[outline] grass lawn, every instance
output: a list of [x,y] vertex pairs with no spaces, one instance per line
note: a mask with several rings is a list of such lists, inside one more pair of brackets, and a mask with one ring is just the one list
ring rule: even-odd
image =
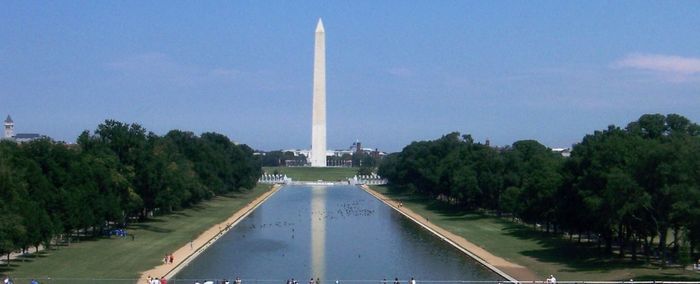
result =
[[459,235],[496,255],[529,268],[536,273],[542,276],[542,280],[553,273],[559,280],[645,280],[700,280],[700,273],[685,270],[681,268],[661,268],[652,265],[609,257],[599,254],[599,250],[592,244],[579,244],[535,230],[530,227],[514,223],[508,219],[451,209],[442,203],[426,198],[406,195],[392,191],[386,186],[375,186],[371,188],[390,198],[403,201],[404,205],[443,228]]
[[358,168],[345,168],[327,167],[323,168],[315,167],[265,167],[262,169],[270,175],[276,171],[279,173],[284,174],[296,181],[315,181],[319,180],[330,181],[337,181],[341,180],[345,181],[347,178],[351,178],[356,175]]
[[226,219],[254,199],[270,189],[270,185],[259,185],[252,190],[213,198],[194,207],[164,216],[159,216],[143,223],[133,224],[126,230],[136,236],[134,241],[129,238],[99,238],[92,240],[85,240],[40,253],[38,257],[28,257],[23,260],[13,261],[10,267],[0,267],[2,273],[9,274],[16,279],[15,283],[24,282],[18,279],[31,277],[46,278],[91,278],[136,279],[141,272],[160,264],[163,256],[186,244],[211,226]]

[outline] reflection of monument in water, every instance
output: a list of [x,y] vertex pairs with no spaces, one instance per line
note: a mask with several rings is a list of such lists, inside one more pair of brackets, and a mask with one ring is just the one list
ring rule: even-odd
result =
[[313,186],[312,189],[311,208],[311,212],[317,212],[316,217],[312,213],[311,220],[311,277],[325,279],[324,272],[325,274],[325,256],[326,218],[319,215],[327,210],[325,205],[326,197],[326,186]]
[[314,68],[313,83],[313,98],[312,121],[312,138],[311,163],[311,167],[326,167],[326,106],[325,59],[325,33],[322,21],[319,19],[316,29],[315,34]]

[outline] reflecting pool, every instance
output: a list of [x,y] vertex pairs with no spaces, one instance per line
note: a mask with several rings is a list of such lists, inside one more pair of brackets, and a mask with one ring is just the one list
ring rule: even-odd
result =
[[399,278],[404,280],[413,277],[420,280],[501,280],[501,277],[414,223],[359,188],[354,186],[296,186],[285,186],[211,246],[176,275],[177,279],[230,279],[238,276],[242,279],[260,281],[269,280],[278,283],[290,278],[298,279],[299,283],[306,284],[311,277],[320,277],[323,284],[331,284],[337,279],[370,280]]

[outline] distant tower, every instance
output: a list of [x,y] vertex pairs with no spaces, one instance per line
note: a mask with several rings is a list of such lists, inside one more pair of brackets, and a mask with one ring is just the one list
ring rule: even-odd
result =
[[325,33],[322,21],[319,19],[316,29],[315,34],[314,70],[313,75],[313,98],[312,121],[312,140],[311,163],[311,167],[326,167],[326,91],[325,68]]
[[12,139],[14,136],[14,123],[9,114],[4,122],[4,138],[8,139]]

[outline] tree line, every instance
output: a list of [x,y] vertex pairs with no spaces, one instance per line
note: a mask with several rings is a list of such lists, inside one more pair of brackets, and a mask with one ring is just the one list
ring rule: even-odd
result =
[[48,246],[59,237],[84,234],[97,235],[111,228],[124,226],[131,221],[142,220],[153,214],[161,214],[188,207],[217,195],[253,187],[261,173],[260,163],[253,155],[252,149],[245,145],[237,145],[221,134],[207,133],[197,136],[190,132],[173,130],[162,136],[151,133],[139,125],[107,120],[92,133],[85,131],[78,137],[76,146],[46,139],[42,139],[20,144],[10,141],[0,141],[0,233],[0,253],[8,254],[19,249],[26,251],[29,247]]
[[623,128],[613,125],[585,136],[582,141],[574,145],[569,157],[565,158],[534,140],[517,141],[510,146],[498,148],[475,142],[470,136],[451,133],[433,141],[413,142],[398,153],[390,155],[379,167],[379,174],[387,178],[397,189],[427,195],[468,210],[484,210],[498,214],[507,214],[546,231],[577,236],[580,243],[582,236],[596,241],[601,249],[637,260],[639,254],[645,256],[646,262],[656,258],[664,265],[668,260],[688,262],[700,240],[700,127],[683,116],[677,115],[646,114]]

